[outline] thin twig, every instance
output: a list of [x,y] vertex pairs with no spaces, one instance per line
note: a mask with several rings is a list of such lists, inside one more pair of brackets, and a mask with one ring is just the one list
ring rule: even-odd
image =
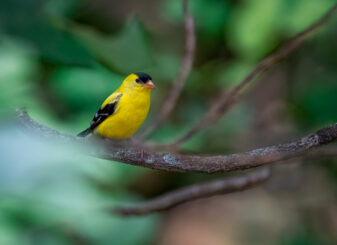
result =
[[274,52],[261,61],[244,79],[244,80],[231,90],[226,96],[222,96],[219,100],[214,103],[204,117],[196,122],[194,126],[181,137],[173,143],[168,145],[172,148],[178,148],[181,144],[189,139],[197,133],[208,126],[218,121],[225,113],[231,109],[231,107],[239,101],[240,93],[245,87],[257,77],[265,71],[296,50],[303,42],[307,38],[326,23],[329,19],[330,20],[335,13],[337,9],[337,2],[325,15],[313,24],[303,31],[299,33],[290,39],[286,42]]
[[[83,153],[105,159],[153,169],[177,172],[221,173],[238,170],[242,170],[256,167],[290,159],[303,156],[312,150],[320,146],[331,143],[337,140],[337,124],[333,124],[310,135],[288,143],[264,147],[242,153],[225,155],[187,155],[167,153],[152,152],[140,149],[140,146],[135,147],[129,146],[121,146],[111,145],[105,142],[100,147],[92,148],[90,152],[86,151]],[[77,144],[82,138],[63,134],[39,124],[31,119],[25,111],[18,111],[18,119],[28,131],[33,132],[35,135],[39,135],[48,139],[57,139],[63,141],[65,140],[69,142],[72,138]],[[83,139],[81,142],[87,146],[90,140]]]
[[252,172],[232,177],[228,177],[203,183],[193,185],[176,190],[140,204],[128,207],[126,206],[116,207],[109,209],[110,212],[124,216],[137,215],[145,215],[151,213],[167,210],[176,206],[196,199],[214,196],[214,195],[225,194],[242,191],[254,187],[268,179],[270,175],[269,169],[265,168],[263,169],[259,169]]
[[144,139],[152,133],[159,125],[165,121],[176,105],[182,91],[187,78],[191,70],[194,58],[195,47],[196,43],[195,32],[195,28],[193,16],[191,14],[188,10],[188,0],[183,0],[183,8],[185,31],[185,52],[180,69],[176,77],[173,82],[172,88],[165,99],[156,117],[153,121],[139,137],[140,139]]

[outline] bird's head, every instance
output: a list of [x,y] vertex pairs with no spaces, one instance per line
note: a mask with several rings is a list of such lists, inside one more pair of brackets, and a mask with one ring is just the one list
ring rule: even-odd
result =
[[145,73],[137,72],[138,73],[129,74],[131,75],[127,76],[123,83],[123,86],[126,88],[130,89],[134,89],[146,91],[149,91],[156,88],[156,87],[152,81],[152,79],[149,75]]

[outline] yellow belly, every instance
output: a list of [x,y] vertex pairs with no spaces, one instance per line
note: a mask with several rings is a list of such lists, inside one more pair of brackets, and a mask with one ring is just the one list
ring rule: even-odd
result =
[[150,106],[150,93],[145,93],[140,96],[131,96],[123,95],[118,103],[117,108],[115,113],[106,119],[96,128],[95,132],[99,135],[108,138],[122,139],[131,137],[139,128],[143,123],[147,116]]

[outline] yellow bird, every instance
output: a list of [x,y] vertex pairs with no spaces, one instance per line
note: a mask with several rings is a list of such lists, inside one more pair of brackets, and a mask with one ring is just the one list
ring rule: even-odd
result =
[[151,77],[147,74],[138,72],[140,73],[134,73],[127,76],[119,88],[105,100],[95,115],[90,125],[91,126],[77,135],[83,137],[91,133],[107,138],[120,139],[130,138],[139,128],[143,123],[147,116],[150,106],[150,93],[155,87]]

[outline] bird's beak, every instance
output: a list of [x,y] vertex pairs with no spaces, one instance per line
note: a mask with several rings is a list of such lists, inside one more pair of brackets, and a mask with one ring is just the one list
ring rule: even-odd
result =
[[152,81],[153,80],[150,80],[147,82],[146,83],[144,86],[145,88],[151,90],[156,88],[156,87]]

